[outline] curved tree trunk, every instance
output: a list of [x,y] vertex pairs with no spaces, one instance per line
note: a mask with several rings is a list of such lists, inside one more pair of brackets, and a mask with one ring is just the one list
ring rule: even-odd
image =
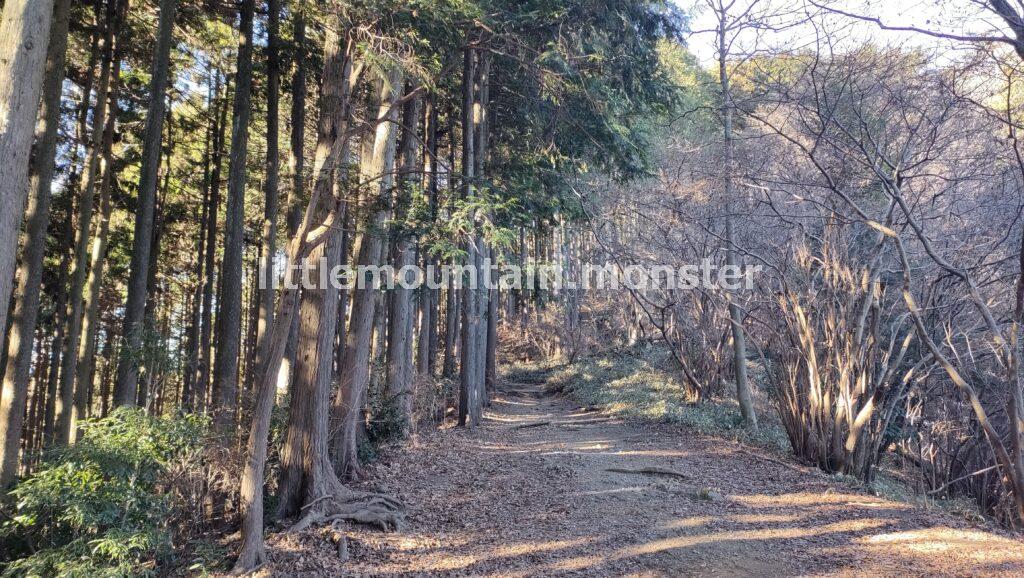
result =
[[[314,167],[315,177],[313,194],[298,234],[289,243],[285,285],[275,317],[266,364],[260,371],[260,380],[248,444],[248,457],[241,482],[242,528],[242,546],[234,571],[240,573],[250,571],[265,559],[263,532],[263,482],[271,408],[278,372],[298,304],[298,291],[295,285],[295,272],[291,264],[299,262],[322,243],[327,243],[323,251],[329,261],[340,259],[340,233],[335,225],[339,221],[344,201],[332,194],[334,170],[347,147],[346,125],[349,113],[348,103],[351,92],[351,80],[359,76],[352,71],[352,56],[355,43],[350,37],[341,50],[338,34],[342,24],[338,18],[327,29],[325,41],[324,80],[320,129]],[[319,514],[332,503],[335,516],[368,521],[367,508],[375,512],[372,521],[397,525],[394,503],[388,499],[382,509],[373,510],[377,503],[353,498],[333,475],[327,459],[327,397],[332,371],[334,331],[329,329],[316,336],[316,359],[310,359],[316,366],[317,393],[313,396],[313,426],[307,458],[319,474],[307,487],[312,487],[326,498],[308,502],[307,517]],[[322,314],[329,327],[337,317],[337,289],[315,290],[324,296]],[[321,205],[326,205],[327,216],[313,233],[314,215],[319,214]]]

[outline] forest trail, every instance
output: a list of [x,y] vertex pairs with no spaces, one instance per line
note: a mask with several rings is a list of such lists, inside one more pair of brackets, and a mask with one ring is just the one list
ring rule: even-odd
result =
[[[346,529],[348,560],[342,564],[325,528],[296,535],[276,534],[269,540],[270,562],[259,575],[318,576],[737,576],[1024,576],[1024,546],[1018,541],[978,527],[956,516],[856,492],[822,473],[725,440],[697,436],[677,427],[628,423],[580,408],[560,397],[547,394],[541,384],[505,384],[477,430],[449,428],[422,433],[408,446],[391,450],[370,468],[368,486],[398,494],[408,504],[408,524],[401,532],[385,533],[364,527]],[[647,473],[628,472],[651,467]]]

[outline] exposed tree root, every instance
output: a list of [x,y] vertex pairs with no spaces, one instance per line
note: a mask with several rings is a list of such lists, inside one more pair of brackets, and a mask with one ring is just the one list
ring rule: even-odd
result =
[[613,419],[609,417],[603,417],[601,418],[594,418],[570,421],[562,421],[554,422],[549,420],[545,421],[531,422],[512,426],[512,430],[524,429],[552,425],[572,429],[578,426],[606,423]]
[[511,428],[515,430],[531,428],[544,426],[549,425],[553,422],[549,421],[541,421],[539,422],[534,422],[516,425]]
[[774,463],[780,465],[797,472],[805,474],[812,470],[771,457],[755,453],[745,449],[737,447],[736,451],[755,458],[758,459]]
[[297,532],[304,530],[315,524],[345,521],[379,526],[383,531],[398,530],[404,525],[405,507],[403,503],[387,495],[371,493],[359,493],[343,490],[342,491],[323,495],[309,502],[305,508],[306,512],[288,531]]
[[576,426],[585,425],[600,424],[610,422],[614,418],[608,417],[604,417],[600,418],[593,418],[578,420],[559,422],[558,425],[569,426]]
[[545,393],[543,391],[533,390],[510,389],[500,392],[513,397],[523,397],[537,399],[545,397]]
[[617,473],[650,475],[663,475],[677,477],[683,479],[690,478],[687,474],[670,469],[653,466],[644,467],[635,469],[614,467],[612,468],[607,468],[606,471]]

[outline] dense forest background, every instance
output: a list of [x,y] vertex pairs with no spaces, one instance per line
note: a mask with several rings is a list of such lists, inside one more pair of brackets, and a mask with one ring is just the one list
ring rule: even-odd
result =
[[[1024,161],[1020,145],[1024,6],[996,0],[951,7],[928,28],[892,24],[879,4],[707,0],[694,7],[654,0],[3,0],[0,21],[0,369],[1,562],[9,575],[133,573],[174,562],[212,537],[241,530],[232,559],[236,571],[250,571],[265,562],[264,525],[286,520],[292,528],[341,521],[401,527],[406,506],[394,496],[352,489],[379,445],[399,442],[429,428],[478,425],[501,379],[501,362],[583,360],[609,348],[657,347],[689,406],[731,400],[736,426],[759,435],[758,395],[766,399],[797,460],[869,482],[887,460],[900,459],[920,494],[968,498],[990,519],[1010,529],[1024,524],[1024,388],[1020,373],[1020,326],[1024,316]],[[565,278],[580,281],[584,263],[675,268],[705,262],[761,268],[751,290],[651,288],[590,291],[529,284],[487,289],[450,284],[439,289],[298,288],[293,265],[462,265],[480,273],[489,262],[532,270],[554,264]],[[933,44],[904,46],[876,42],[862,30],[894,29]],[[699,42],[713,47],[715,62],[701,62],[688,47]]]

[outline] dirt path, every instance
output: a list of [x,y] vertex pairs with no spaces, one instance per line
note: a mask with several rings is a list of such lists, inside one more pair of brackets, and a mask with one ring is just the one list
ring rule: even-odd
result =
[[[1024,576],[1024,543],[977,528],[956,517],[858,493],[822,474],[722,440],[696,437],[678,428],[625,423],[580,410],[564,399],[545,396],[540,386],[509,385],[488,410],[484,425],[473,431],[449,428],[423,434],[409,446],[386,454],[372,469],[372,486],[400,495],[409,506],[408,526],[401,532],[387,534],[366,528],[346,528],[349,561],[341,563],[324,530],[297,535],[276,535],[270,541],[271,563],[263,569],[263,575],[314,576],[542,576],[565,575],[592,576]],[[683,475],[623,472],[643,468],[661,468]]]

